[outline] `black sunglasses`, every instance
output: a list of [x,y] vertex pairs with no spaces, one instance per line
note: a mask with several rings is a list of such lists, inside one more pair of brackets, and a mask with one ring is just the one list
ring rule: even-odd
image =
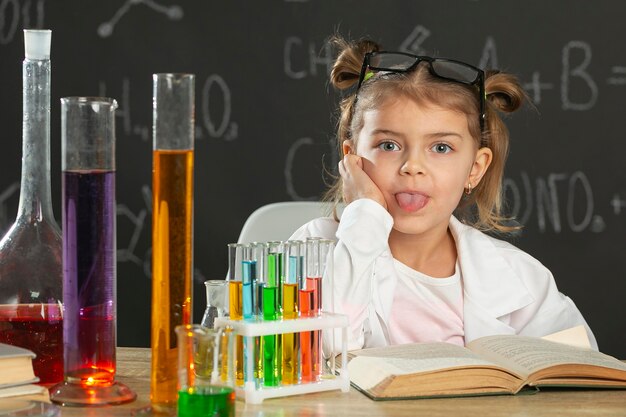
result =
[[478,85],[479,89],[479,93],[480,113],[479,118],[481,133],[484,129],[485,111],[485,98],[484,71],[478,68],[463,62],[444,58],[434,58],[426,56],[419,56],[407,53],[382,51],[378,52],[370,52],[365,55],[359,78],[356,92],[358,92],[362,84],[370,78],[375,73],[367,70],[383,71],[394,73],[407,73],[415,70],[420,62],[428,62],[430,73],[434,76],[447,80],[467,85]]

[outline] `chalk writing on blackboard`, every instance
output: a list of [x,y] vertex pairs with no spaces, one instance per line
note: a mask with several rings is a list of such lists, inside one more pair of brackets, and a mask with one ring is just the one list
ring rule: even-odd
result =
[[612,66],[611,71],[614,76],[608,78],[607,80],[607,84],[612,85],[626,85],[626,67],[620,66]]
[[287,154],[284,171],[286,186],[286,193],[294,200],[307,200],[314,201],[318,199],[318,196],[302,196],[297,192],[294,181],[293,175],[293,171],[295,155],[302,146],[313,145],[313,140],[308,137],[297,139],[289,148]]
[[[284,72],[290,79],[303,79],[307,77],[315,77],[319,75],[325,77],[329,74],[334,62],[334,57],[331,44],[327,42],[323,42],[321,48],[316,45],[313,41],[306,42],[302,39],[296,36],[288,36],[284,42],[283,55],[283,64]],[[320,72],[317,68],[321,66],[325,70]]]
[[590,231],[596,233],[603,232],[606,226],[604,219],[594,213],[595,204],[592,187],[586,175],[581,171],[576,171],[570,174],[564,173],[550,173],[544,177],[538,176],[532,181],[528,173],[524,171],[519,173],[520,181],[507,176],[503,183],[503,190],[509,204],[510,215],[516,218],[521,224],[528,225],[531,219],[531,215],[535,213],[538,230],[543,233],[549,230],[559,234],[564,228],[576,232]]
[[125,204],[117,204],[117,218],[118,224],[121,222],[126,228],[126,223],[119,218],[124,218],[129,220],[133,231],[128,242],[120,242],[118,239],[117,258],[119,262],[124,262],[128,261],[142,266],[143,261],[135,252],[137,244],[144,228],[147,211],[146,209],[141,209],[138,214],[133,213]]
[[426,53],[425,49],[421,47],[423,43],[431,34],[431,31],[427,28],[421,25],[417,25],[412,31],[401,43],[399,49],[401,51],[418,55],[422,55]]
[[527,91],[531,99],[536,105],[541,104],[542,98],[542,90],[550,90],[554,88],[554,84],[540,81],[541,75],[539,71],[534,71],[532,74],[531,81],[523,84],[523,88]]
[[164,14],[171,20],[181,20],[184,14],[183,10],[179,5],[167,6],[163,6],[152,0],[127,0],[116,12],[110,20],[99,25],[97,32],[100,37],[105,38],[111,36],[113,33],[115,26],[125,14],[129,12],[130,8],[135,5],[142,4],[157,12]]
[[298,165],[295,161],[299,152],[306,154],[316,153],[316,149],[310,147],[321,148],[322,151],[318,160],[321,164],[324,175],[328,173],[334,173],[331,175],[336,175],[337,165],[339,162],[339,157],[336,151],[333,138],[326,143],[320,143],[315,141],[309,137],[304,137],[298,139],[291,144],[287,152],[284,168],[284,175],[287,194],[294,200],[300,200],[315,201],[319,200],[319,194],[307,196],[302,195],[297,186],[297,180],[294,171]]
[[[562,108],[565,110],[576,110],[581,111],[591,109],[597,101],[598,93],[598,88],[596,83],[587,70],[591,62],[592,56],[592,50],[588,43],[581,41],[570,41],[564,47],[562,51],[561,95]],[[577,87],[582,84],[588,91],[588,99],[585,101],[574,102],[570,96],[570,86],[573,78],[577,83]],[[575,53],[579,56],[582,52],[583,57],[582,61],[574,63],[572,57]],[[578,92],[584,88],[577,88]]]
[[[230,88],[223,78],[217,74],[212,74],[204,81],[201,94],[196,100],[200,104],[196,119],[200,124],[195,127],[195,140],[201,140],[207,137],[229,141],[239,138],[239,130],[238,123],[232,120],[232,97]],[[116,111],[116,118],[122,122],[118,125],[121,129],[120,133],[126,136],[137,136],[144,142],[151,140],[150,122],[136,123],[131,114],[131,83],[129,77],[122,77],[121,94],[111,94],[118,102],[119,107]],[[100,80],[98,90],[100,96],[107,96],[108,84]]]
[[[229,86],[221,76],[216,74],[212,74],[205,80],[202,91],[201,100],[201,119],[206,130],[211,138],[220,138],[227,141],[237,139],[238,135],[238,124],[231,121],[232,106],[231,93]],[[216,112],[211,104],[215,102],[215,93],[221,98],[222,104],[221,118],[214,119],[212,114],[219,113],[219,108]]]
[[0,44],[3,45],[10,43],[18,32],[21,36],[21,28],[42,28],[44,20],[44,0],[28,1],[22,3],[17,0],[0,0]]
[[621,198],[620,194],[615,193],[612,198],[610,203],[613,209],[613,213],[616,215],[620,215],[621,214],[623,209],[626,209],[626,199]]
[[[574,40],[566,43],[561,50],[560,89],[561,106],[562,110],[584,111],[592,109],[598,100],[599,93],[598,86],[591,72],[592,54],[591,46],[587,42]],[[331,70],[333,62],[333,54],[331,45],[325,41],[319,51],[315,42],[305,40],[297,36],[288,36],[285,40],[283,50],[283,69],[286,76],[291,79],[299,80],[320,75],[327,75]],[[403,51],[418,54],[424,53],[427,49],[424,43],[431,35],[431,30],[421,25],[417,25],[407,37],[401,42],[399,49]],[[536,70],[531,73],[531,80],[522,84],[535,104],[540,104],[543,100],[543,91],[555,89],[554,83],[541,79],[541,72]],[[482,68],[499,68],[498,56],[495,37],[487,36],[479,61],[477,65]],[[611,68],[612,76],[607,79],[607,85],[626,85],[626,67],[615,66]],[[325,72],[321,72],[318,67],[324,67]]]
[[491,37],[487,37],[478,65],[479,68],[494,69],[499,68],[497,53],[496,43],[494,38],[490,36]]

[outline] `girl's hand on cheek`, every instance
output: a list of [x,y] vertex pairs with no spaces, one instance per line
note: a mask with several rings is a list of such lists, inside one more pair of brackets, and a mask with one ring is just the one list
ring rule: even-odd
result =
[[342,160],[338,163],[340,173],[343,183],[343,193],[346,204],[361,198],[368,198],[374,200],[387,209],[386,202],[381,191],[363,169],[363,162],[361,157],[353,154],[346,154]]

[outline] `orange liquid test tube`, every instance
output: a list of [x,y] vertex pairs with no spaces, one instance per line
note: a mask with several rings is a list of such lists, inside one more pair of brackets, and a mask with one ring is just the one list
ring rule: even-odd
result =
[[[315,350],[317,347],[315,343],[315,331],[306,331],[300,333],[300,359],[301,381],[304,382],[312,382],[316,381],[316,377],[314,374],[314,359],[318,354]],[[299,301],[298,305],[300,313],[300,317],[312,317],[316,315],[314,307],[314,297],[313,290],[303,289],[299,290]]]

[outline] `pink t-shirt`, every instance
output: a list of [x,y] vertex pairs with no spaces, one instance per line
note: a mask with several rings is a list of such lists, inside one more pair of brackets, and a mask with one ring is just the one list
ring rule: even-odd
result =
[[389,323],[391,344],[399,344],[415,342],[446,342],[464,346],[463,305],[463,292],[461,275],[458,262],[453,276],[446,278],[434,278],[423,274],[395,260],[394,264],[398,273],[398,280],[391,309]]

